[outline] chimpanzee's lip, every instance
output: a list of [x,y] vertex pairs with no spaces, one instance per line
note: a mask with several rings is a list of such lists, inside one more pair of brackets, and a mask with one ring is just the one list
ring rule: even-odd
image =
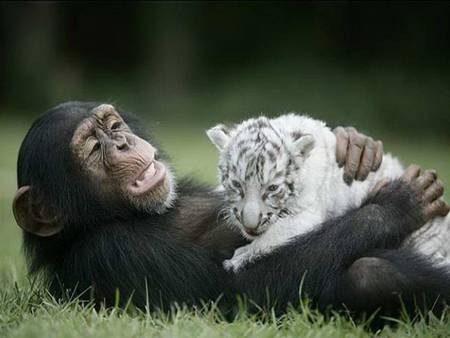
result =
[[139,174],[133,181],[129,186],[130,192],[134,195],[139,195],[149,191],[157,187],[160,183],[164,181],[166,174],[166,169],[163,163],[154,160],[147,165]]

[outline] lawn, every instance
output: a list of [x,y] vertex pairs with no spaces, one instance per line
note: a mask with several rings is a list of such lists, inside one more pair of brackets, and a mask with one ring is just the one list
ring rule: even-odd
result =
[[[11,211],[11,201],[16,188],[15,165],[19,146],[29,124],[3,121],[0,127],[0,337],[138,337],[143,336],[154,337],[282,337],[289,336],[322,337],[365,337],[371,335],[361,326],[339,317],[326,321],[316,314],[291,312],[285,317],[277,321],[269,319],[263,322],[242,314],[240,318],[231,323],[220,320],[215,312],[199,313],[179,311],[171,319],[134,311],[125,312],[118,309],[97,312],[88,307],[81,307],[77,304],[58,304],[36,287],[32,287],[26,278],[25,270],[20,248],[20,232],[15,223]],[[202,127],[171,128],[167,125],[160,124],[156,133],[172,158],[174,166],[180,174],[192,174],[211,183],[215,183],[215,169],[216,157],[215,148],[208,143]],[[437,169],[446,187],[450,187],[450,162],[448,142],[433,140],[423,141],[385,137],[385,148],[399,156],[405,164],[414,162],[427,167],[433,167]],[[387,327],[377,334],[388,337],[447,337],[450,333],[450,318],[439,319],[435,318],[426,324],[421,320],[413,326],[406,322],[402,322],[394,329]]]

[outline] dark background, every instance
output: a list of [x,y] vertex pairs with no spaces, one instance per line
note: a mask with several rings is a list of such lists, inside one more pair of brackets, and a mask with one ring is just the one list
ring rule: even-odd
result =
[[233,121],[260,113],[272,115],[288,111],[304,112],[323,119],[332,124],[351,124],[373,133],[428,137],[450,139],[450,4],[443,2],[360,2],[277,2],[161,3],[141,2],[137,3],[1,3],[0,8],[0,113],[8,119],[33,118],[59,102],[76,99],[112,102],[151,120],[172,123],[209,125],[222,120]]

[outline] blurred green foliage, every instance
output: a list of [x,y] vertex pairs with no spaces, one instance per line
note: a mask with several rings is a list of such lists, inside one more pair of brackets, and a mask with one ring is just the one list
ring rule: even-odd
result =
[[292,110],[306,112],[334,124],[351,124],[374,133],[450,139],[450,4],[446,2],[304,2],[218,2],[60,3],[0,3],[0,110],[2,115],[35,117],[56,103],[76,99],[114,102],[151,120],[207,125],[224,120],[233,121],[262,112],[271,115]]

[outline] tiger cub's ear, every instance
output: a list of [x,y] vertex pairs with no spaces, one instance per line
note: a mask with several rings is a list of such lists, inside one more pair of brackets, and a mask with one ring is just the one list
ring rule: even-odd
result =
[[293,152],[296,156],[307,157],[311,151],[314,147],[315,143],[315,140],[313,136],[309,134],[303,134],[305,135],[298,136],[298,138],[293,140]]
[[206,131],[207,134],[212,143],[217,147],[219,151],[223,151],[225,149],[229,142],[230,138],[229,130],[225,125],[221,124],[220,124]]

